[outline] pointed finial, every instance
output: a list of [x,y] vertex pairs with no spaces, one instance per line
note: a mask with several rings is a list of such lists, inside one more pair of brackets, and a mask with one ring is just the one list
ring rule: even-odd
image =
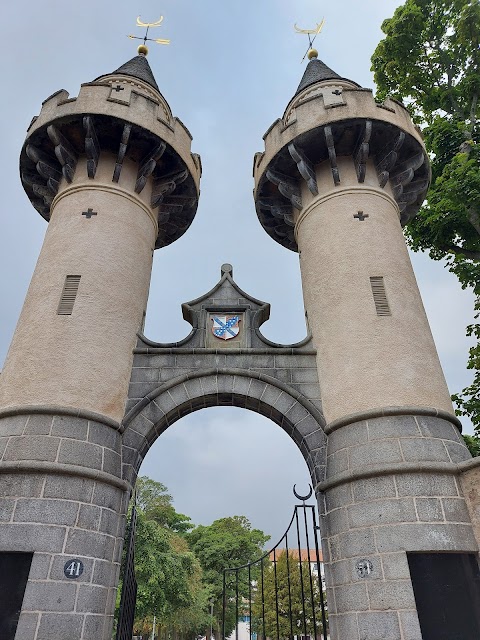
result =
[[[322,18],[321,22],[317,24],[314,29],[300,29],[295,23],[294,28],[297,33],[304,34],[308,35],[309,43],[309,48],[303,57],[302,63],[306,56],[311,60],[318,57],[318,51],[312,47],[314,41],[318,35],[321,31],[325,23],[325,19]],[[312,39],[311,35],[314,35],[313,39]]]
[[144,56],[148,55],[148,48],[146,45],[146,41],[151,41],[160,44],[166,45],[170,44],[170,40],[164,39],[152,39],[148,37],[149,28],[157,27],[160,26],[164,18],[161,16],[156,22],[148,23],[142,22],[140,19],[140,15],[137,18],[137,26],[146,27],[146,32],[143,38],[136,36],[132,35],[128,35],[129,38],[134,39],[138,39],[143,40],[143,45],[140,45],[137,50],[138,54]]

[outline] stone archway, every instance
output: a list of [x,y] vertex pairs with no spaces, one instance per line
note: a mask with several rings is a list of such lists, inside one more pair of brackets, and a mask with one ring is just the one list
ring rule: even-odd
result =
[[326,438],[323,428],[323,416],[315,405],[293,388],[270,376],[252,371],[232,368],[218,369],[203,369],[176,377],[153,390],[133,407],[125,418],[122,449],[123,478],[133,484],[144,457],[159,435],[180,418],[200,409],[215,406],[234,406],[251,410],[267,417],[280,426],[292,439],[300,450],[309,468],[313,486],[325,480],[326,448]]

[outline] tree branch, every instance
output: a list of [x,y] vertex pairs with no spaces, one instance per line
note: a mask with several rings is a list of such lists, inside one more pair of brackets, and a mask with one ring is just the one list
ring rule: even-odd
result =
[[476,115],[478,102],[478,95],[474,93],[472,100],[472,102],[470,112],[471,129],[472,135],[476,124],[477,119]]
[[452,253],[455,255],[461,255],[476,262],[480,262],[480,251],[473,251],[460,247],[456,245],[438,245],[438,248],[446,253]]
[[470,223],[476,231],[479,236],[480,236],[480,216],[478,212],[472,207],[471,207],[468,212],[468,218]]

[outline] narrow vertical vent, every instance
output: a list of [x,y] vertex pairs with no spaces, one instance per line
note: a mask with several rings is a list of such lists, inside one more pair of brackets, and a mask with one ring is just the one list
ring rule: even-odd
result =
[[57,315],[71,315],[77,294],[81,277],[78,275],[66,275],[64,286],[62,293],[57,312]]
[[370,277],[371,288],[375,305],[376,312],[378,316],[391,316],[391,311],[388,302],[386,294],[384,281],[383,277],[379,276]]

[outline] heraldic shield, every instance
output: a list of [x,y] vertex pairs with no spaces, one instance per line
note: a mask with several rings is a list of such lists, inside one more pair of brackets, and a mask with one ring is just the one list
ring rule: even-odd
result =
[[240,328],[239,323],[240,319],[240,315],[224,315],[222,316],[216,315],[212,317],[213,325],[212,332],[215,337],[225,340],[229,340],[235,337],[239,334]]

